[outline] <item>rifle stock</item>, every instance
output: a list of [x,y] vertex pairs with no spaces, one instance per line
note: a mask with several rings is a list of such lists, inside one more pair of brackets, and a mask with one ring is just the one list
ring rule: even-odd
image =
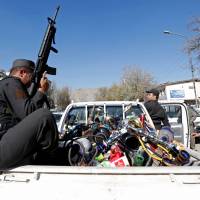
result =
[[56,18],[60,7],[59,5],[56,9],[56,10],[55,14],[53,18],[48,17],[48,25],[43,39],[42,42],[38,55],[38,58],[36,62],[36,66],[34,71],[31,85],[29,89],[29,92],[30,96],[34,96],[40,83],[40,79],[42,78],[42,75],[46,70],[47,74],[56,75],[56,68],[48,66],[47,63],[50,52],[51,51],[55,52],[53,53],[58,53],[58,50],[53,47],[52,48],[52,43],[55,44],[55,38],[56,28],[55,26],[56,22]]

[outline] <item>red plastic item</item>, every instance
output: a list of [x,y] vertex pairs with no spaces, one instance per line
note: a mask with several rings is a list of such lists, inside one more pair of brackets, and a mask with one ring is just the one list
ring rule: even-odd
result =
[[140,120],[142,124],[142,127],[144,127],[145,115],[143,114],[140,115]]
[[110,162],[114,162],[114,161],[119,159],[119,158],[123,156],[123,153],[120,149],[118,145],[113,145],[111,148],[110,156],[109,160]]

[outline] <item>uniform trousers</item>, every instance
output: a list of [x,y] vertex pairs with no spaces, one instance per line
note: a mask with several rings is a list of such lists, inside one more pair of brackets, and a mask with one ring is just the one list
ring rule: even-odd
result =
[[7,131],[2,137],[0,141],[0,170],[4,170],[23,165],[28,160],[30,160],[36,152],[45,151],[50,151],[55,148],[56,148],[58,140],[58,133],[56,123],[54,117],[48,109],[40,108],[27,116],[15,126],[7,130]]

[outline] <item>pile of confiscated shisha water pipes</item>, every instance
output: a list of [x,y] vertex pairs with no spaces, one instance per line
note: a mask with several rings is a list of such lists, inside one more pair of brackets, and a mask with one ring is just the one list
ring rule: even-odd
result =
[[97,120],[93,123],[87,126],[80,124],[78,124],[70,128],[62,139],[63,144],[62,148],[65,149],[65,155],[67,154],[67,165],[76,166],[88,166],[111,167],[140,166],[172,166],[195,165],[199,165],[199,160],[192,157],[191,152],[193,151],[188,152],[188,149],[185,149],[183,145],[174,140],[174,133],[170,127],[163,127],[158,133],[152,128],[148,124],[145,120],[141,120],[137,117],[131,117],[121,122],[111,117],[106,117],[103,121]]

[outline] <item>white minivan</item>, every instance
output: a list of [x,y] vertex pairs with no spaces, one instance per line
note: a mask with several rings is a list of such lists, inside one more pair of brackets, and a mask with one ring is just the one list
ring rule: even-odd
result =
[[87,125],[88,123],[89,117],[93,111],[101,117],[111,116],[120,119],[118,120],[123,120],[127,118],[129,117],[127,116],[134,116],[139,117],[143,114],[150,125],[152,127],[154,127],[153,123],[143,103],[135,101],[95,101],[93,102],[82,102],[72,103],[67,106],[63,114],[59,124],[58,129],[60,133],[64,133],[65,131],[65,127],[66,121],[70,119],[69,118],[73,116],[75,122],[78,123],[83,123]]

